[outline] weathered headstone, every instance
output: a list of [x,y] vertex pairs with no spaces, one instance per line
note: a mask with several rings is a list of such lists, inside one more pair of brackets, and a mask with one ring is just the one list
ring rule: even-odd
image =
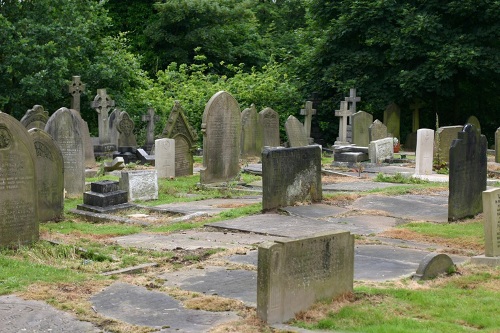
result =
[[474,125],[477,130],[481,133],[481,126],[479,121],[477,117],[475,116],[469,116],[465,123],[466,124],[470,124]]
[[369,145],[369,158],[372,163],[378,163],[382,162],[386,159],[392,159],[394,152],[393,142],[393,138],[389,137],[390,138],[378,139],[380,140],[371,141]]
[[424,103],[420,100],[416,100],[410,105],[410,109],[412,112],[412,132],[417,132],[417,131],[420,127],[419,117],[420,113],[420,108],[424,106]]
[[108,122],[110,144],[114,146],[116,150],[118,146],[119,133],[117,128],[118,120],[120,119],[120,115],[122,111],[120,109],[116,108],[110,113],[109,118],[109,124]]
[[157,174],[156,170],[136,170],[132,171],[121,171],[121,175],[119,183],[119,188],[124,191],[128,192],[128,201],[145,200],[154,200],[158,199],[158,185]]
[[290,115],[285,123],[285,128],[288,140],[289,146],[292,147],[300,147],[307,146],[309,143],[308,137],[306,135],[304,127],[297,118],[293,117],[295,116]]
[[462,131],[458,133],[458,138],[453,141],[450,150],[449,177],[448,221],[453,221],[477,215],[483,211],[482,202],[482,192],[486,190],[487,170],[487,141],[485,136],[481,134],[472,124],[466,124]]
[[36,154],[34,144],[25,127],[18,120],[7,114],[0,111],[0,237],[0,247],[15,246],[30,244],[39,239],[38,203],[37,196]]
[[307,310],[312,304],[322,299],[331,299],[352,292],[354,275],[354,236],[346,231],[321,233],[308,237],[277,241],[273,243],[267,242],[260,245],[258,251],[257,306],[257,314],[260,319],[270,324],[281,323],[293,318],[298,312]]
[[316,109],[313,109],[313,102],[311,101],[306,101],[305,106],[305,108],[300,110],[300,114],[305,116],[304,121],[304,126],[306,137],[309,138],[311,137],[311,130],[312,116],[316,114]]
[[388,132],[387,128],[380,120],[376,119],[369,127],[369,142],[374,141],[386,138],[388,137]]
[[115,106],[115,101],[110,98],[107,94],[106,89],[98,89],[97,94],[90,106],[95,109],[98,114],[99,144],[110,144],[109,129],[109,122],[108,113],[111,107]]
[[441,127],[436,131],[435,136],[435,141],[436,145],[435,150],[435,155],[436,159],[440,162],[449,162],[449,151],[453,140],[457,138],[458,134],[463,128],[463,126],[444,126],[446,127]]
[[341,101],[340,104],[340,109],[335,111],[335,116],[340,117],[342,118],[339,121],[339,136],[336,141],[335,144],[347,144],[348,142],[347,137],[347,133],[348,117],[352,115],[354,113],[348,107],[348,102],[346,101]]
[[179,101],[175,101],[174,105],[171,111],[165,127],[162,134],[162,137],[174,139],[175,141],[175,176],[178,177],[193,174],[193,155],[198,137],[196,132],[189,123],[187,118],[181,106]]
[[212,98],[207,102],[202,119],[203,147],[203,168],[200,172],[200,180],[202,184],[206,184],[220,182],[226,182],[235,179],[238,175],[240,171],[239,160],[240,153],[241,127],[241,112],[237,101],[228,93],[224,91],[220,91],[211,97]]
[[137,147],[137,143],[135,135],[133,132],[135,126],[134,122],[130,117],[128,113],[124,111],[121,111],[117,126],[117,129],[119,133],[118,146],[120,148],[130,147],[134,148]]
[[282,144],[280,142],[279,121],[279,114],[269,107],[259,112],[259,118],[260,126],[262,127],[263,143],[262,142],[263,147],[267,146],[268,147],[278,147]]
[[64,202],[64,174],[63,170],[64,164],[62,153],[59,147],[48,133],[38,128],[34,128],[28,131],[34,143],[36,155],[37,192],[38,204],[38,214],[40,222],[47,221],[57,221],[63,218]]
[[157,178],[168,178],[176,176],[175,171],[175,160],[176,156],[175,149],[175,140],[173,139],[164,138],[155,140],[155,168],[157,172]]
[[368,147],[370,141],[369,134],[369,129],[372,124],[373,120],[373,115],[363,111],[359,111],[352,115],[352,143],[358,146]]
[[500,128],[498,128],[495,133],[495,161],[496,163],[500,163]]
[[321,147],[317,145],[293,148],[264,148],[262,155],[262,182],[263,190],[262,203],[264,211],[275,209],[279,207],[290,206],[297,202],[309,200],[314,202],[321,201],[322,197],[321,170]]
[[428,175],[432,174],[433,165],[433,161],[434,153],[433,155],[434,143],[434,131],[431,129],[418,129],[417,132],[416,161],[415,159],[415,175]]
[[71,96],[71,106],[70,108],[75,110],[80,113],[80,96],[85,90],[86,85],[80,81],[80,76],[72,76],[72,81],[68,86],[68,92]]
[[398,138],[396,139],[400,140],[400,109],[398,105],[394,103],[390,103],[386,108],[384,112],[384,115],[383,122],[387,127],[388,132],[393,134],[392,135],[392,136]]
[[248,108],[244,109],[241,113],[241,124],[242,128],[241,133],[241,155],[243,158],[260,156],[262,148],[262,129],[258,120],[258,116],[254,103]]
[[153,155],[149,155],[144,149],[140,148],[139,148],[135,150],[136,156],[137,161],[144,165],[149,164],[147,165],[155,166],[155,156]]
[[161,119],[158,115],[155,115],[155,110],[152,108],[148,108],[147,114],[146,115],[142,115],[142,121],[148,123],[146,133],[146,142],[144,148],[148,153],[150,153],[155,141],[154,137],[155,123]]
[[447,254],[439,253],[430,253],[426,255],[420,263],[416,273],[413,277],[413,279],[418,280],[427,280],[435,278],[442,274],[447,274],[451,272],[455,269],[455,265],[452,260]]
[[77,111],[63,107],[57,110],[49,119],[45,128],[45,131],[50,134],[61,150],[63,156],[64,166],[64,186],[68,197],[76,197],[83,196],[85,180],[84,145],[82,137],[81,117]]
[[43,106],[39,105],[34,105],[32,109],[27,110],[26,114],[22,117],[21,122],[26,128],[28,130],[34,128],[44,129],[49,117],[48,112],[44,110]]

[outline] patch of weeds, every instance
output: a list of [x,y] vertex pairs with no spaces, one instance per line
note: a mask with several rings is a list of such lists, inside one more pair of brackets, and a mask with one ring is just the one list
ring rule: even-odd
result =
[[428,180],[412,177],[406,177],[400,173],[397,173],[393,175],[385,175],[382,173],[378,173],[376,177],[375,176],[374,181],[379,182],[397,183],[406,184],[428,184],[429,182]]
[[211,249],[206,249],[200,248],[202,249],[190,250],[181,250],[175,251],[175,254],[170,258],[167,261],[173,264],[188,265],[196,264],[203,261],[207,259],[212,255],[219,252],[225,251],[226,250],[221,248]]

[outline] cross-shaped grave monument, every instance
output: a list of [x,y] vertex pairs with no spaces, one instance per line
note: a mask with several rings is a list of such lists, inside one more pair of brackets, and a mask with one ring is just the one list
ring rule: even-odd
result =
[[335,112],[335,116],[340,117],[339,136],[338,141],[334,144],[348,144],[347,139],[347,118],[353,114],[352,110],[348,108],[348,102],[346,101],[341,101],[340,104],[340,110],[336,110]]
[[72,80],[70,84],[68,86],[68,91],[71,96],[71,109],[73,109],[79,112],[80,112],[80,96],[85,90],[86,85],[80,81],[80,76],[72,76]]
[[304,126],[305,131],[308,138],[310,138],[311,134],[311,128],[312,116],[316,114],[316,109],[313,109],[313,102],[311,101],[306,101],[305,105],[305,109],[301,109],[300,112],[301,115],[305,115]]
[[110,143],[109,132],[108,117],[108,113],[111,108],[115,106],[115,101],[110,98],[107,94],[105,89],[98,89],[97,94],[90,106],[97,111],[98,115],[99,137],[99,144],[106,144]]
[[161,119],[158,115],[155,115],[155,111],[154,108],[148,108],[147,114],[143,115],[142,116],[142,121],[147,122],[148,122],[146,136],[146,143],[144,148],[149,154],[155,142],[154,135],[155,123]]

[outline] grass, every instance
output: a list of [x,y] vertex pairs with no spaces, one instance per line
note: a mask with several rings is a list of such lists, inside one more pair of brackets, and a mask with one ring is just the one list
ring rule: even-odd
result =
[[427,180],[421,179],[413,177],[406,177],[400,173],[397,173],[393,175],[385,175],[382,173],[378,173],[376,177],[375,176],[374,181],[379,182],[399,183],[402,184],[427,184],[430,182]]
[[40,225],[40,231],[43,232],[45,231],[49,234],[53,233],[68,234],[72,233],[76,235],[81,234],[108,235],[106,236],[123,236],[138,233],[144,230],[142,226],[113,223],[99,224],[80,221],[67,220],[65,221],[56,223],[52,222],[48,222]]
[[468,221],[470,222],[454,223],[441,223],[419,222],[414,222],[399,226],[397,228],[410,230],[417,233],[434,237],[440,237],[450,239],[470,238],[475,239],[484,239],[483,223],[480,221]]

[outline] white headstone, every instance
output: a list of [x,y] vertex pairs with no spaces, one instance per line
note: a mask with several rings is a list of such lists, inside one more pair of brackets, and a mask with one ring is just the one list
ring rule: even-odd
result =
[[433,162],[434,136],[434,130],[430,129],[418,129],[417,132],[416,160],[415,175],[428,175],[432,174]]
[[166,178],[175,177],[175,139],[164,138],[155,140],[155,170],[156,168],[158,178]]

